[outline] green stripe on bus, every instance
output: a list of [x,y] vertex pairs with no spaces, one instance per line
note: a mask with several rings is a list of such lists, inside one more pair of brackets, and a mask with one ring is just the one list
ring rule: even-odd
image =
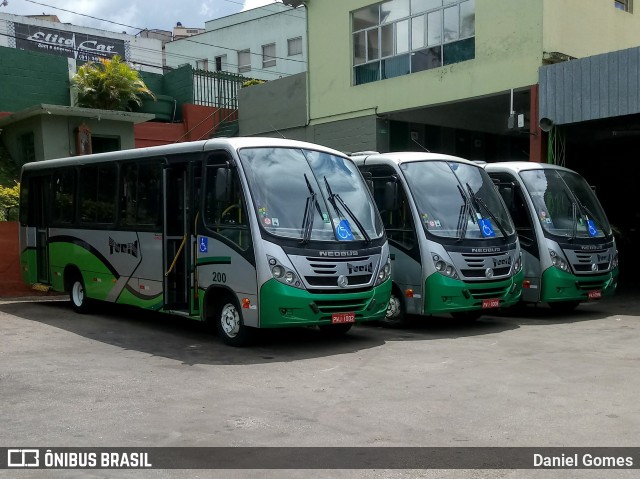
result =
[[231,257],[225,257],[222,256],[218,257],[211,257],[201,258],[197,260],[197,264],[198,266],[210,264],[231,264]]

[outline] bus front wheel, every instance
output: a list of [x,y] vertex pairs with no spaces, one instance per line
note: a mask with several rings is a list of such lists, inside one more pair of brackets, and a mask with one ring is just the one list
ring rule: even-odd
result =
[[390,328],[405,326],[405,307],[402,298],[394,287],[391,294],[388,307],[384,318],[380,322],[382,326]]
[[75,276],[71,283],[70,291],[69,289],[70,300],[73,310],[78,313],[83,314],[89,312],[90,308],[90,299],[86,296],[86,292],[83,279],[81,277]]
[[216,324],[218,333],[222,342],[228,345],[238,347],[244,346],[248,344],[252,338],[253,329],[244,325],[240,311],[234,303],[230,301],[223,301],[218,309],[216,316]]

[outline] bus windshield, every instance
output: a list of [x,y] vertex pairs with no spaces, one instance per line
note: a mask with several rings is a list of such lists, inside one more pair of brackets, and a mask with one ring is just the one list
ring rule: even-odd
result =
[[550,233],[555,235],[573,238],[601,238],[611,233],[611,228],[604,212],[594,193],[584,178],[575,172],[551,169],[538,169],[536,170],[522,171],[520,175],[533,201],[536,216],[545,230]]
[[423,226],[429,233],[439,237],[454,238],[460,240],[471,239],[505,238],[515,233],[514,227],[510,217],[499,197],[492,182],[484,170],[476,166],[452,161],[422,161],[401,164],[401,168],[412,192]]
[[239,151],[261,226],[272,235],[299,239],[302,243],[311,240],[334,241],[369,241],[383,237],[383,230],[381,221],[361,176],[355,165],[349,160],[323,152],[290,148],[244,148]]

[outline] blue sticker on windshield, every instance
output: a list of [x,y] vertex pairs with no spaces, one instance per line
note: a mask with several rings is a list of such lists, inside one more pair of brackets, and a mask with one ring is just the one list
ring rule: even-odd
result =
[[343,218],[340,222],[336,228],[336,233],[339,240],[345,241],[350,240],[354,240],[354,238],[349,224],[347,220]]
[[479,219],[478,222],[482,233],[484,237],[495,237],[495,233],[492,227],[491,223],[489,219]]
[[593,237],[597,236],[598,234],[595,224],[593,220],[587,220],[587,224],[588,230],[589,235]]

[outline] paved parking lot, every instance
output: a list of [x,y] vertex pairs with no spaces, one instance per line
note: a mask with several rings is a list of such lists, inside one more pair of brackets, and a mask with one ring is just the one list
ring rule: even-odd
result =
[[[120,446],[460,446],[640,446],[640,428],[640,288],[633,286],[602,302],[580,306],[574,313],[558,316],[545,306],[489,316],[471,325],[433,318],[401,330],[388,330],[373,324],[356,326],[343,338],[328,340],[313,329],[266,331],[257,345],[243,350],[225,346],[198,323],[136,310],[106,307],[96,314],[84,316],[73,313],[66,302],[40,298],[36,301],[0,301],[0,412],[2,447]],[[636,477],[631,471],[288,471],[286,477]],[[0,471],[9,477],[284,477],[281,471],[154,471],[59,471],[53,476],[51,471]]]

